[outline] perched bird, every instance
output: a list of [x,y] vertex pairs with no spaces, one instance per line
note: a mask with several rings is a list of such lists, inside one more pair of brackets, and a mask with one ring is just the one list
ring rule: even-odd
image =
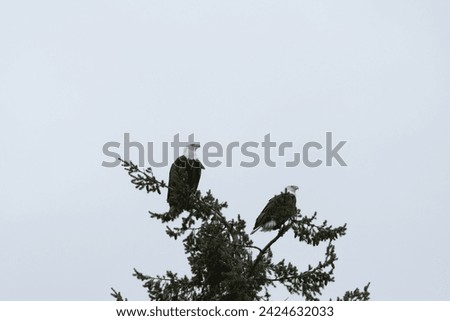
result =
[[196,192],[199,184],[202,169],[205,169],[201,162],[197,158],[196,151],[200,146],[200,144],[194,143],[185,148],[184,154],[176,159],[170,168],[169,177],[167,200],[169,204],[171,212],[178,214],[185,210],[189,210],[189,198],[191,194]]
[[262,231],[267,231],[279,229],[288,219],[297,215],[296,200],[295,192],[298,190],[298,187],[294,185],[290,185],[286,187],[285,191],[271,198],[256,220],[253,231],[252,230],[251,235],[261,228]]

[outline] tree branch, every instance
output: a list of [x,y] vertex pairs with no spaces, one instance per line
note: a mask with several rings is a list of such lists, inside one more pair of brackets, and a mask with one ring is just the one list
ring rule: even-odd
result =
[[280,229],[278,233],[260,252],[253,263],[253,264],[250,270],[251,272],[251,274],[262,259],[264,255],[274,243],[286,233],[292,225],[293,223],[291,220],[291,222]]

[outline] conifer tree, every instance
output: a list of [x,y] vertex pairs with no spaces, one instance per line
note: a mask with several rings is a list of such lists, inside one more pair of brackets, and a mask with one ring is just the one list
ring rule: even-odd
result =
[[[182,213],[173,212],[159,213],[149,212],[151,217],[166,226],[166,232],[169,238],[181,239],[192,274],[180,276],[176,271],[170,270],[161,275],[149,276],[135,269],[133,275],[142,282],[147,291],[150,300],[181,301],[194,300],[241,300],[270,300],[269,290],[273,286],[283,285],[290,294],[302,296],[306,300],[320,300],[323,289],[331,282],[335,281],[333,274],[337,258],[333,242],[346,234],[346,224],[336,227],[331,226],[325,221],[321,224],[317,224],[317,212],[310,216],[305,215],[298,210],[298,215],[290,220],[278,230],[272,240],[262,248],[255,246],[245,230],[246,221],[239,216],[229,220],[221,213],[228,203],[217,200],[209,190],[204,196],[199,191],[190,195],[184,190],[179,190],[176,194],[189,200],[189,210]],[[322,243],[327,243],[324,259],[313,266],[309,265],[307,270],[303,271],[285,259],[274,263],[271,246],[288,232],[292,233],[297,241],[313,246],[317,246]],[[131,182],[137,189],[160,194],[162,189],[168,188],[166,183],[157,179],[150,168],[142,169],[130,161],[120,161],[131,178]],[[369,283],[361,290],[347,291],[340,300],[369,300]],[[117,300],[123,300],[122,294],[113,289],[111,295]],[[168,226],[176,223],[180,222],[178,226]]]

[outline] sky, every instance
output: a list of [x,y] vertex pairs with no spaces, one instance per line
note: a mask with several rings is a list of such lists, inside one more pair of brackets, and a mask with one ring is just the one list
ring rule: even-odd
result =
[[[155,159],[161,159],[162,142],[171,142],[178,133],[183,141],[192,133],[200,143],[262,142],[267,133],[275,143],[292,142],[297,152],[309,141],[325,145],[327,131],[333,134],[333,143],[346,142],[339,152],[348,166],[333,165],[286,167],[284,157],[278,157],[275,168],[261,162],[251,169],[240,166],[241,155],[236,149],[231,166],[206,167],[198,188],[230,203],[224,214],[230,219],[240,214],[248,223],[248,233],[268,199],[292,183],[299,186],[297,205],[305,215],[317,211],[319,223],[326,219],[333,227],[347,223],[348,233],[336,242],[336,281],[323,292],[323,299],[334,298],[369,282],[372,300],[450,300],[450,255],[448,250],[450,170],[449,166],[450,40],[449,3],[445,1],[317,1],[217,0],[177,1],[157,0],[19,1],[0,2],[0,178],[0,300],[112,300],[110,288],[114,287],[130,300],[147,300],[147,294],[141,283],[132,276],[133,268],[150,275],[162,274],[167,270],[189,275],[189,268],[181,243],[168,238],[162,225],[149,218],[148,211],[166,211],[165,197],[135,190],[122,167],[102,167],[102,162],[112,160],[102,152],[105,142],[119,142],[123,148],[125,132],[133,142],[154,143]],[[286,258],[302,268],[323,258],[325,247],[309,248],[288,234],[272,247],[276,259]],[[274,300],[300,300],[278,287],[272,291]],[[254,244],[264,246],[275,234],[261,232],[253,235]],[[154,167],[156,177],[167,180],[169,167]],[[311,152],[311,159],[324,158],[325,149]],[[132,158],[139,159],[134,148]]]

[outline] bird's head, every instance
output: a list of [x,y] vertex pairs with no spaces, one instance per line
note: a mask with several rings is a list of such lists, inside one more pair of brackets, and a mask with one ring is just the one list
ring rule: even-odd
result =
[[196,152],[196,151],[200,146],[200,144],[198,143],[192,143],[188,145],[185,150],[185,156],[190,159],[197,159]]
[[295,193],[299,188],[298,186],[294,185],[289,185],[286,187],[286,191],[290,193],[295,195]]
[[192,143],[188,145],[188,149],[194,150],[194,151],[200,147],[200,144],[198,143]]

